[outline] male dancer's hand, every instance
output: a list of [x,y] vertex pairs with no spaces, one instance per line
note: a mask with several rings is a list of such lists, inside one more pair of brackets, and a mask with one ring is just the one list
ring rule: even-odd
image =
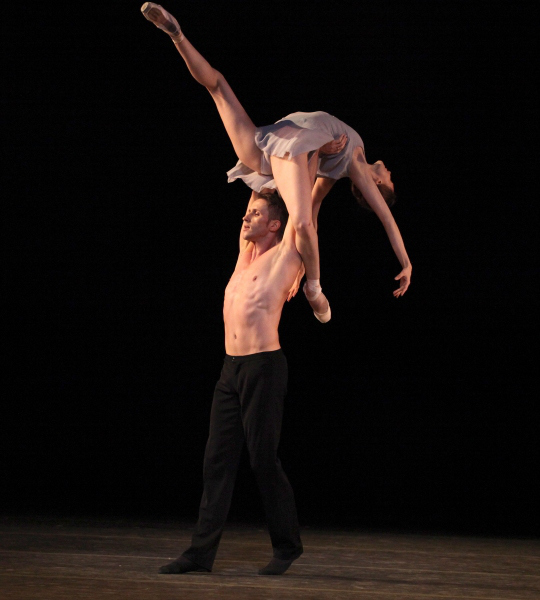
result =
[[288,303],[297,293],[299,289],[301,281],[305,272],[305,268],[303,263],[302,263],[295,280],[289,291],[287,299]]
[[330,155],[339,153],[345,146],[348,140],[347,136],[343,133],[338,139],[327,143],[319,149],[319,155]]

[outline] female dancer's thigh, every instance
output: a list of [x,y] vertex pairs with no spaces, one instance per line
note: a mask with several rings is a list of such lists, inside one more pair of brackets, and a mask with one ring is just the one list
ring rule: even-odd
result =
[[209,90],[214,100],[223,123],[239,160],[252,170],[260,173],[262,152],[255,143],[255,132],[256,128],[254,124],[232,90],[225,78],[220,74],[218,78],[219,83],[216,89]]
[[307,152],[291,158],[282,158],[271,156],[270,161],[275,182],[286,205],[293,225],[297,231],[308,226],[311,222],[312,209],[311,188],[308,165]]
[[234,93],[224,76],[212,66],[207,61],[190,42],[186,37],[176,44],[176,48],[183,58],[193,77],[208,90],[215,102],[223,123],[239,159],[251,169],[258,172],[261,167],[261,152],[254,142],[255,126]]

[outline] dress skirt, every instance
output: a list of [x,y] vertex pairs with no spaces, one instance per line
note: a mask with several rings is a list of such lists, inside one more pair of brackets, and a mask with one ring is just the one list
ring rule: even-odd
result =
[[241,179],[252,189],[258,192],[265,188],[274,190],[277,186],[273,178],[269,157],[290,158],[308,152],[308,157],[325,144],[337,138],[342,134],[347,135],[348,140],[346,146],[340,153],[320,158],[317,173],[319,177],[338,179],[348,176],[348,169],[354,149],[358,146],[364,147],[362,139],[354,130],[338,119],[322,111],[310,113],[296,112],[273,124],[257,128],[255,135],[255,143],[262,153],[260,171],[255,172],[239,161],[236,166],[227,173],[229,182]]

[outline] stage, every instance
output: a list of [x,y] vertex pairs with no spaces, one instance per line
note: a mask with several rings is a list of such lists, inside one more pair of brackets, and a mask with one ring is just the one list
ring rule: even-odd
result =
[[538,393],[538,233],[536,105],[530,66],[536,56],[533,3],[461,3],[454,0],[331,4],[293,0],[238,4],[171,0],[164,6],[175,14],[189,40],[224,75],[255,125],[265,126],[295,111],[324,111],[341,119],[361,135],[369,165],[381,160],[391,170],[398,200],[392,211],[413,265],[411,285],[403,299],[392,296],[401,267],[380,218],[356,205],[347,176],[337,182],[322,205],[318,223],[322,286],[332,306],[332,321],[321,326],[301,291],[283,310],[278,335],[290,369],[279,455],[294,491],[306,551],[283,577],[258,577],[270,553],[263,509],[247,453],[243,454],[225,534],[211,575],[160,576],[157,569],[187,547],[201,501],[203,461],[214,389],[225,354],[222,301],[238,258],[240,229],[251,192],[246,185],[226,181],[238,158],[207,90],[193,80],[170,39],[142,17],[139,3],[71,3],[67,9],[42,3],[17,3],[1,27],[6,70],[2,88],[4,154],[1,282],[3,362],[1,440],[3,488],[0,498],[0,600],[104,600],[293,599],[540,600],[540,561]]
[[530,600],[540,598],[540,543],[534,540],[356,532],[352,531],[304,528],[302,532],[305,552],[284,576],[262,577],[255,573],[271,557],[268,535],[261,525],[230,525],[226,528],[212,574],[158,575],[158,567],[178,555],[189,543],[191,526],[162,522],[136,524],[129,521],[29,519],[3,518],[0,527],[0,594],[3,600],[67,600],[115,598],[142,599],[206,600],[210,598],[262,600],[272,598],[322,600],[341,598],[410,599]]

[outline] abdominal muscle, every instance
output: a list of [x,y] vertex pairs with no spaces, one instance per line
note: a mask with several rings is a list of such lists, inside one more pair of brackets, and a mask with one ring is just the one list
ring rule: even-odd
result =
[[266,351],[276,350],[280,348],[278,329],[284,298],[285,291],[277,288],[268,281],[268,271],[261,269],[259,265],[252,264],[246,268],[235,271],[226,289],[224,302],[225,348],[227,354],[236,356],[245,355]]
[[[225,321],[225,349],[227,354],[235,356],[240,356],[267,351],[276,350],[280,348],[279,338],[276,326],[269,327],[268,322],[275,319],[261,313],[261,318],[257,319],[250,323],[244,318],[230,318]],[[279,316],[274,320],[279,321]]]

